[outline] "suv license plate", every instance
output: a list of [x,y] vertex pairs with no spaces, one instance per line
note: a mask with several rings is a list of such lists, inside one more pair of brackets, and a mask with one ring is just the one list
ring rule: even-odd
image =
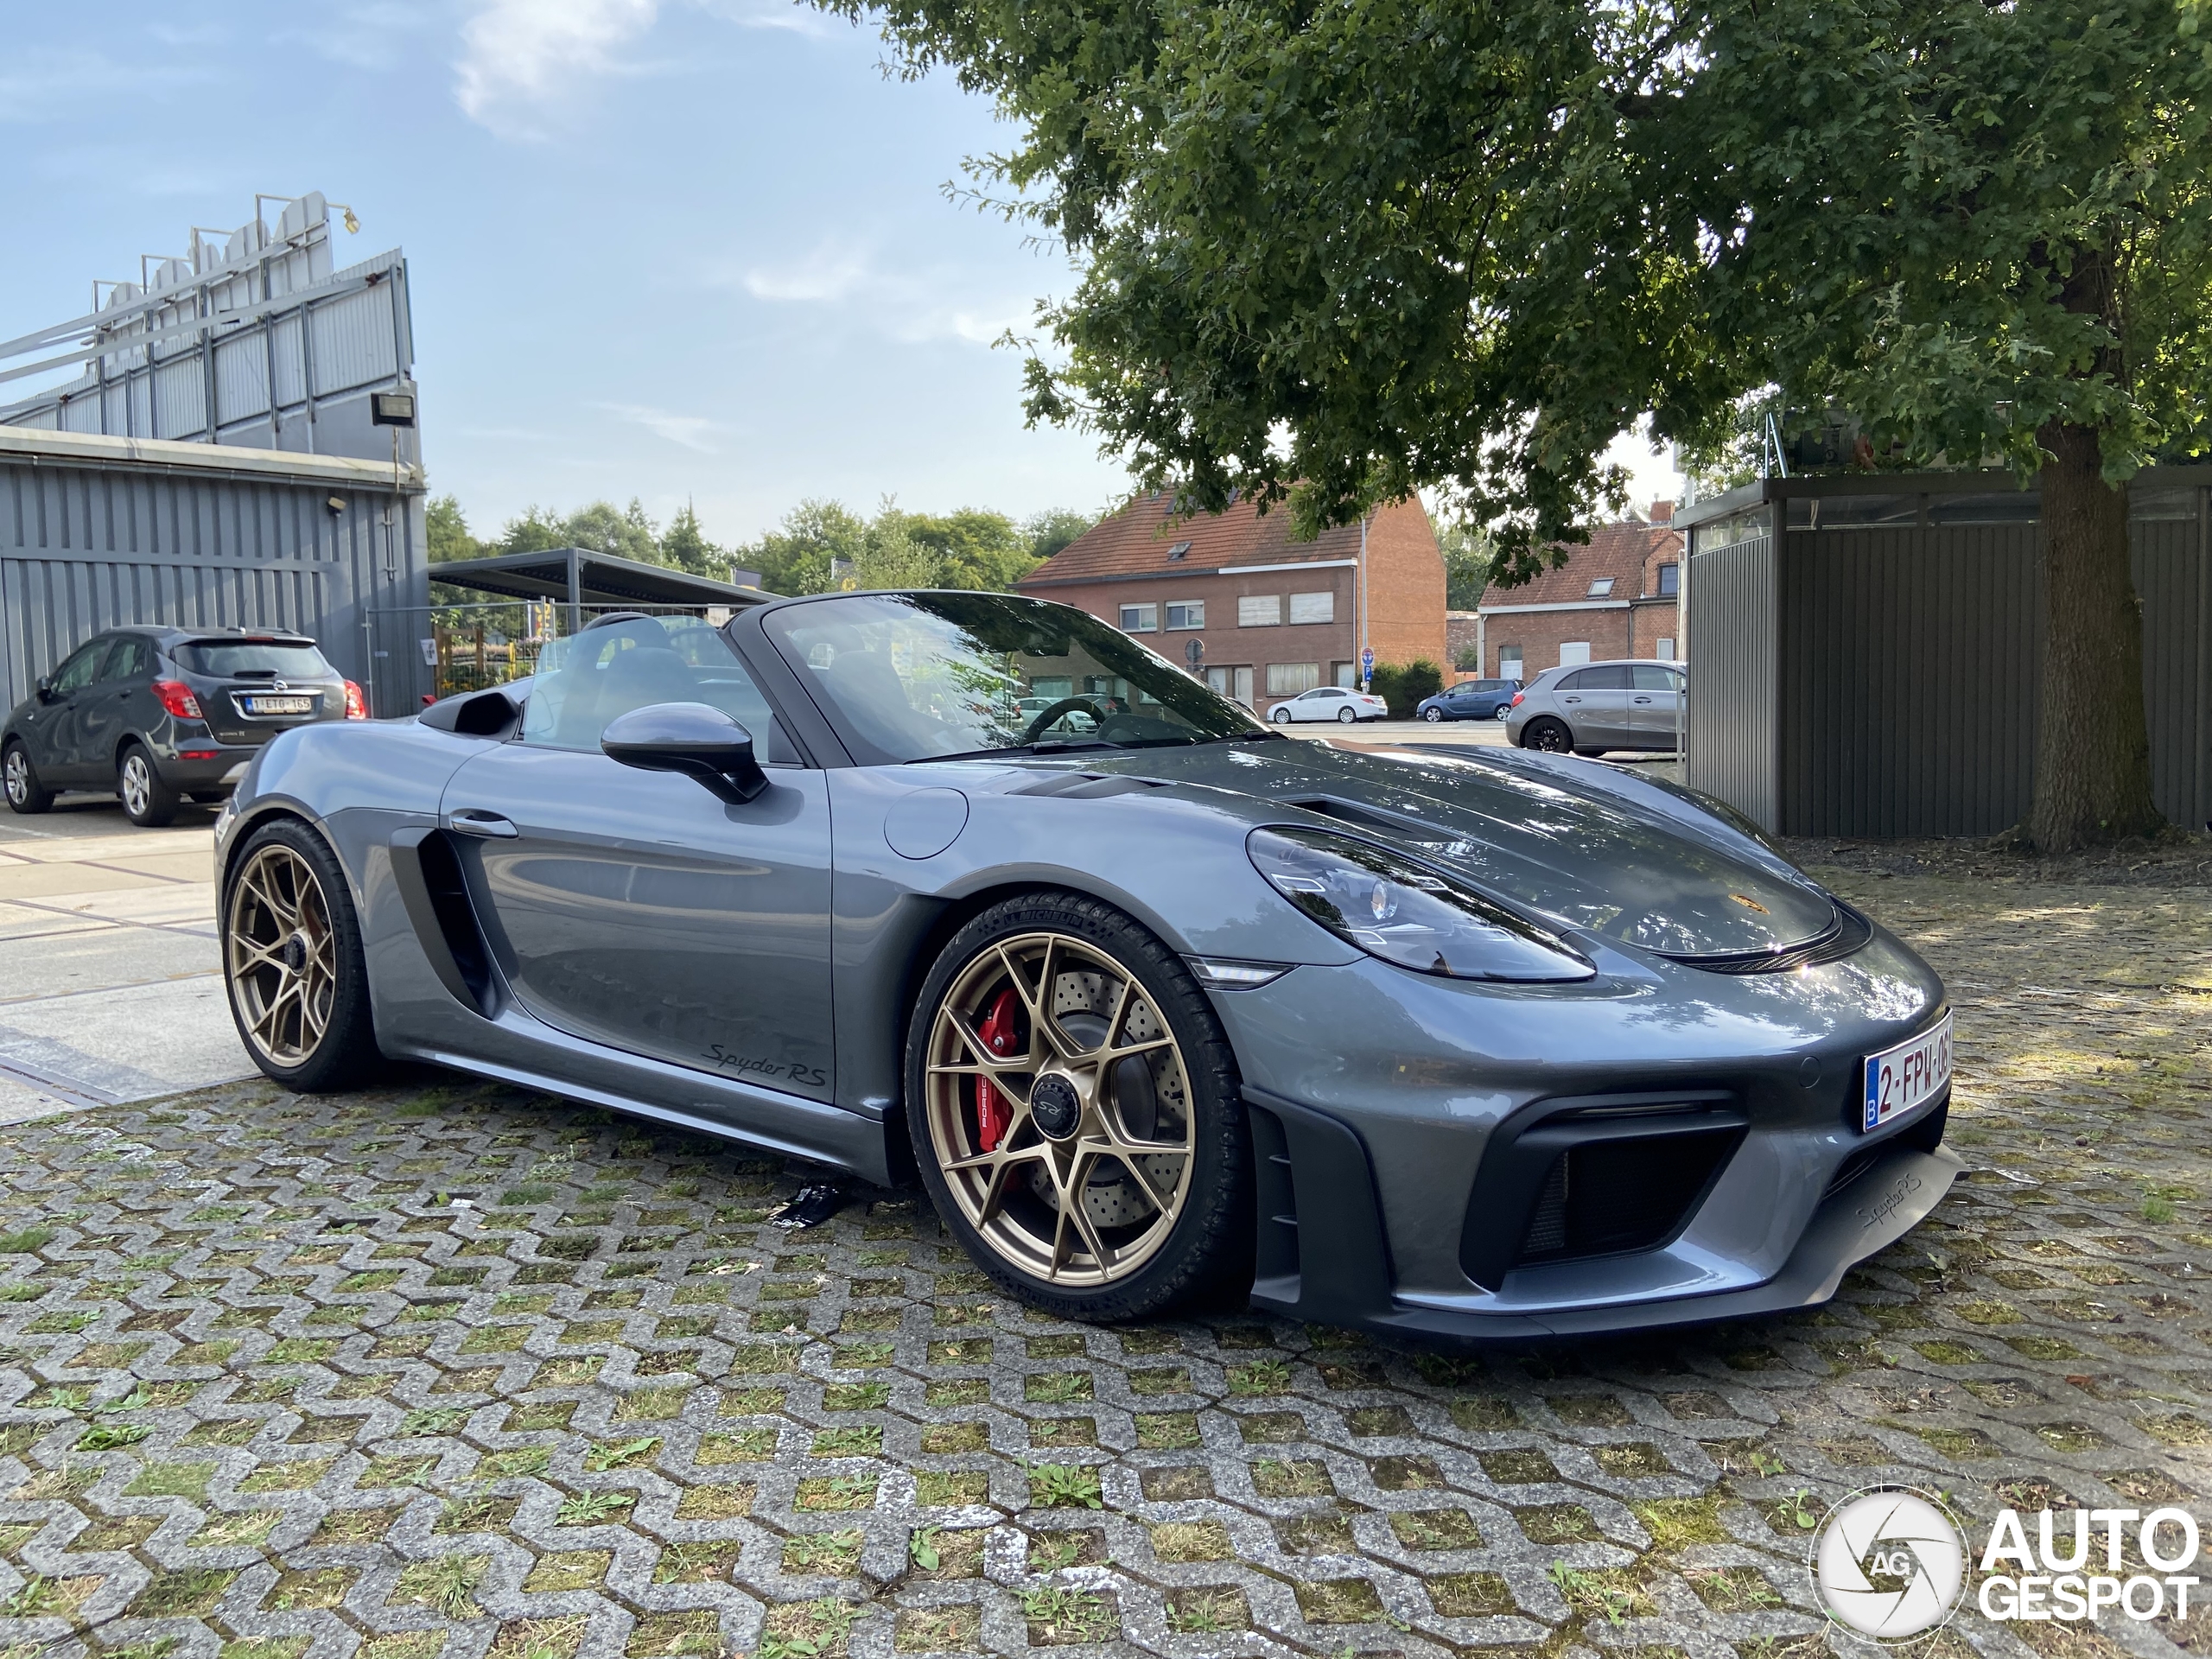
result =
[[313,711],[315,700],[308,696],[258,695],[245,696],[241,700],[245,714],[254,716],[290,715],[304,715]]
[[1953,1017],[1948,1014],[1936,1027],[1904,1044],[1868,1057],[1865,1062],[1862,1132],[1870,1132],[1910,1113],[1934,1099],[1948,1085],[1952,1076]]

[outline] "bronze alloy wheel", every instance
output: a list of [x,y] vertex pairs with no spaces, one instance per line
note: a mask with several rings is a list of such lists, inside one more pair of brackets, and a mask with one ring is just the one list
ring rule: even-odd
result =
[[1114,1284],[1133,1274],[1160,1250],[1182,1216],[1192,1184],[1194,1153],[1190,1071],[1166,1019],[1129,969],[1096,945],[1061,932],[1038,931],[995,941],[962,969],[938,1005],[926,1052],[925,1119],[937,1164],[964,1217],[994,1254],[1033,1279],[1067,1288]]
[[226,940],[226,963],[241,1029],[259,1058],[285,1069],[302,1066],[315,1053],[329,1025],[337,993],[337,940],[321,878],[298,851],[279,841],[256,849],[233,883]]

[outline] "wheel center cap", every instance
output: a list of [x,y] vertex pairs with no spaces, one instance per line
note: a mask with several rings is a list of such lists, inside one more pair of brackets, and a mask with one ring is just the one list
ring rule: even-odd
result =
[[282,960],[288,971],[296,974],[302,970],[308,960],[308,948],[304,934],[296,932],[286,941],[282,952]]
[[1058,1141],[1073,1135],[1080,1124],[1081,1103],[1076,1090],[1067,1078],[1058,1075],[1048,1075],[1039,1079],[1033,1090],[1030,1101],[1031,1116],[1041,1132],[1049,1138]]

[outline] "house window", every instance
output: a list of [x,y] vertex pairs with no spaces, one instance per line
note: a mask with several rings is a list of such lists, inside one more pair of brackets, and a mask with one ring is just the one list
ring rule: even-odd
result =
[[1675,659],[1675,644],[1674,638],[1662,636],[1656,642],[1655,656],[1661,661],[1671,661]]
[[1240,627],[1279,626],[1281,621],[1281,596],[1278,594],[1243,595],[1238,599],[1238,624]]
[[1614,583],[1614,578],[1606,577],[1590,581],[1587,590],[1587,597],[1595,599],[1611,596]]
[[1168,550],[1166,556],[1169,562],[1181,562],[1185,558],[1192,545],[1190,541],[1185,540],[1173,544]]
[[1332,623],[1334,619],[1334,591],[1316,593],[1292,594],[1289,598],[1289,620],[1293,625]]
[[1315,663],[1294,663],[1290,664],[1271,664],[1267,667],[1266,687],[1268,696],[1277,697],[1294,696],[1313,689],[1319,683],[1319,664]]
[[1678,563],[1668,563],[1657,566],[1657,594],[1663,597],[1678,595],[1680,568]]
[[1166,607],[1166,628],[1170,631],[1202,629],[1205,625],[1204,601],[1167,601]]
[[1120,626],[1124,632],[1134,633],[1157,631],[1157,605],[1147,604],[1126,604],[1120,607]]
[[1524,657],[1522,648],[1518,645],[1503,645],[1499,649],[1499,671],[1501,677],[1512,679],[1525,683],[1526,678],[1523,669]]
[[1588,641],[1563,643],[1560,647],[1559,664],[1563,666],[1589,663],[1591,648]]
[[1341,688],[1351,689],[1357,684],[1357,664],[1346,661],[1338,661],[1332,664],[1332,683]]

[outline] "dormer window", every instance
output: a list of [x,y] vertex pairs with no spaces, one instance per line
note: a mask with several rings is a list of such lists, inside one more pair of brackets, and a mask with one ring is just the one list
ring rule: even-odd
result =
[[1185,559],[1192,546],[1192,542],[1186,540],[1173,544],[1168,550],[1166,556],[1169,562],[1179,562]]
[[1594,599],[1610,596],[1614,585],[1614,578],[1606,577],[1593,580],[1588,584],[1587,596]]

